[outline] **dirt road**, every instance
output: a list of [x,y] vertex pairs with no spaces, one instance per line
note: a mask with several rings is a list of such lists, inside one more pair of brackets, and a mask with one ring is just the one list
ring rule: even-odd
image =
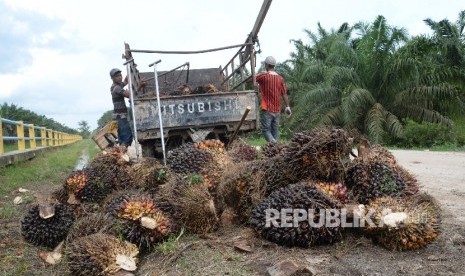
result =
[[428,192],[441,202],[447,216],[452,215],[458,224],[465,225],[465,153],[461,152],[442,152],[420,151],[396,150],[392,150],[399,163],[415,175],[421,184],[423,190]]

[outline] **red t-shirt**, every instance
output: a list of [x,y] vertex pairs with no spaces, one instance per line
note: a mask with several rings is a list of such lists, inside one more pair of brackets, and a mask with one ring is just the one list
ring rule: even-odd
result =
[[257,74],[256,79],[257,82],[260,86],[261,104],[261,109],[269,111],[275,113],[281,112],[281,95],[285,95],[287,92],[283,77],[274,71],[270,71]]

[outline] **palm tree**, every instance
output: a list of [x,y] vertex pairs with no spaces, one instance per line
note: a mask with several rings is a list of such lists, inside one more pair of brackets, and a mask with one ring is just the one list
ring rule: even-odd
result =
[[420,38],[409,41],[406,30],[388,25],[384,16],[378,16],[372,24],[358,23],[348,30],[359,32],[353,41],[344,33],[331,33],[321,37],[307,52],[312,53],[306,61],[293,61],[293,64],[303,64],[307,66],[296,68],[303,71],[293,72],[292,76],[315,74],[318,78],[306,76],[303,80],[313,80],[304,85],[300,84],[301,90],[294,96],[297,101],[296,111],[304,110],[303,114],[312,116],[311,120],[296,121],[303,118],[296,116],[295,127],[310,127],[321,124],[341,126],[348,129],[355,128],[366,135],[375,143],[381,142],[385,136],[401,137],[403,133],[402,119],[409,118],[419,121],[438,122],[451,126],[451,121],[439,112],[441,107],[457,97],[457,89],[445,81],[454,73],[437,65],[430,55],[432,47],[427,39]]
[[[279,67],[277,69],[285,78],[290,93],[289,97],[294,109],[294,114],[291,118],[290,122],[295,130],[310,128],[317,125],[323,115],[329,112],[340,103],[340,95],[342,91],[335,87],[329,87],[330,92],[326,91],[327,87],[325,80],[331,80],[336,71],[344,71],[350,74],[349,70],[345,67],[355,62],[355,56],[353,50],[348,46],[350,36],[352,30],[347,23],[342,24],[338,30],[326,31],[318,22],[318,34],[315,34],[308,30],[305,31],[312,42],[312,46],[304,44],[301,40],[292,40],[297,52],[291,53],[291,58]],[[342,126],[342,120],[338,123],[334,119],[333,124]]]
[[438,48],[438,52],[437,57],[439,62],[452,66],[461,66],[465,65],[465,31],[464,33],[465,25],[465,9],[459,13],[457,21],[453,23],[446,19],[437,22],[429,18],[425,19],[424,22],[430,27],[433,32],[433,40]]

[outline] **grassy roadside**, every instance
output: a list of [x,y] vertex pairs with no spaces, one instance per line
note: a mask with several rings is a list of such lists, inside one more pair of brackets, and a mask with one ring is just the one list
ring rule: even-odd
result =
[[[51,149],[38,155],[34,159],[11,166],[0,168],[0,275],[64,275],[65,267],[61,265],[47,268],[38,256],[39,252],[46,249],[26,243],[21,237],[21,220],[36,201],[36,194],[48,195],[54,188],[59,187],[70,172],[74,170],[79,159],[84,153],[89,156],[90,161],[100,151],[92,140],[87,139],[63,147]],[[16,206],[12,200],[17,196],[21,196],[23,200],[22,204]],[[21,186],[31,191],[24,193],[17,192]]]
[[85,152],[89,155],[90,160],[95,157],[99,150],[93,141],[89,139],[86,139],[66,146],[52,149],[40,154],[31,160],[13,165],[4,168],[0,168],[0,196],[4,196],[10,192],[20,187],[27,188],[39,183],[47,182],[52,185],[63,182],[63,180],[74,168],[81,155]]

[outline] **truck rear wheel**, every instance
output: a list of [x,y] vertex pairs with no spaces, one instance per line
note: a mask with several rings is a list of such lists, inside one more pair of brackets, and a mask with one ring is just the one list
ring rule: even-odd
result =
[[150,141],[146,141],[139,143],[141,144],[142,152],[142,156],[145,157],[155,157],[155,141],[153,140],[148,140]]

